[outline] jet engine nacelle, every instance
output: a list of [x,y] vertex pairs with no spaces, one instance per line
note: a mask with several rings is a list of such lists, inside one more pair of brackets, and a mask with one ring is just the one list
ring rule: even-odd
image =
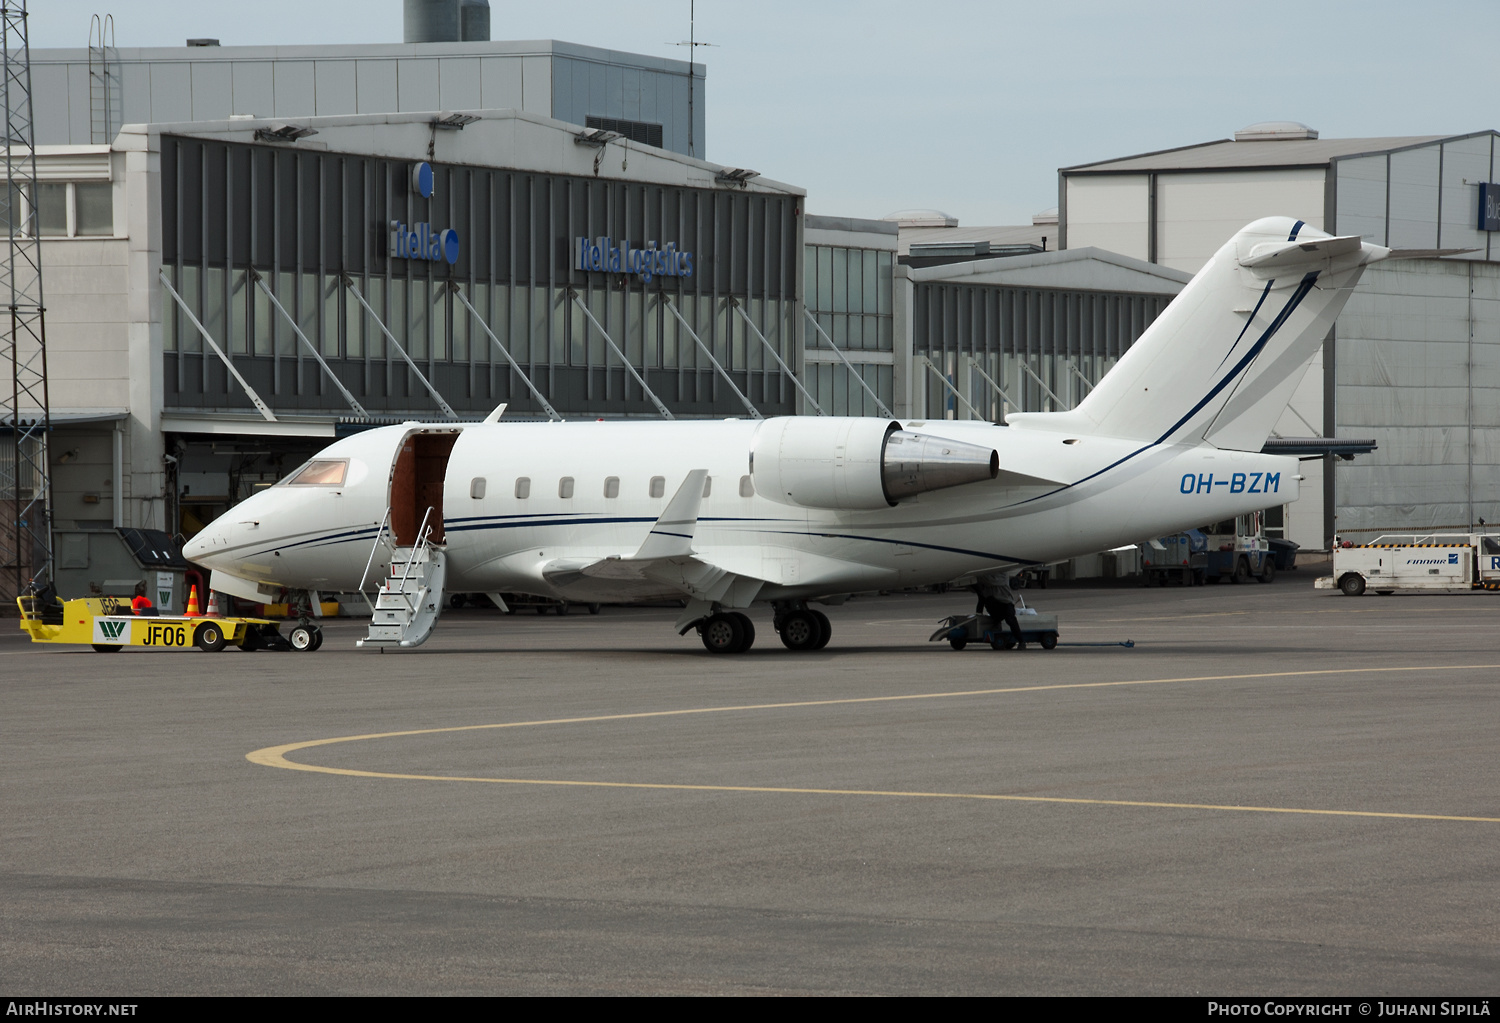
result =
[[767,420],[757,431],[751,454],[751,471],[758,494],[778,503],[818,509],[867,510],[884,508],[921,493],[996,478],[999,468],[996,450],[901,430],[896,422],[869,418],[793,417]]

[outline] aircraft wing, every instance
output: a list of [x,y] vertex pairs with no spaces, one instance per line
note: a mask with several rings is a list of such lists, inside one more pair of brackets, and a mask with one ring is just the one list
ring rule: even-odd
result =
[[625,590],[679,591],[697,600],[729,603],[733,606],[747,606],[766,580],[729,571],[698,556],[693,546],[707,469],[691,470],[635,552],[628,555],[611,555],[600,558],[558,558],[543,567],[542,576],[558,587],[576,586],[586,579],[614,582]]

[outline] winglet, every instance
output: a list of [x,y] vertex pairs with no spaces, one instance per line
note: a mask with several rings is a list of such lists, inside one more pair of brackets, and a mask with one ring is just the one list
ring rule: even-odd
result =
[[632,560],[686,556],[692,554],[692,542],[697,522],[708,470],[696,469],[689,472],[685,480],[671,499]]

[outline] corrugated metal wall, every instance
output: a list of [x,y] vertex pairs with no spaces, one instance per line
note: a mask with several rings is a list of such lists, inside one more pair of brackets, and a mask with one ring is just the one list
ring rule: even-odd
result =
[[1466,526],[1481,518],[1500,523],[1500,264],[1471,261],[1423,259],[1390,261],[1371,267],[1352,296],[1336,326],[1336,412],[1338,435],[1377,438],[1379,451],[1337,465],[1337,532],[1359,541],[1381,532]]
[[[1052,411],[1075,405],[1164,309],[1173,296],[1038,289],[933,282],[917,284],[914,290],[913,349],[918,356],[925,356],[985,418],[996,420],[1007,411]],[[957,419],[972,416],[943,384],[929,372],[914,378],[914,392],[927,394],[924,415],[936,418],[950,410]],[[1008,404],[980,374],[970,374],[965,359],[971,359],[1010,397]]]

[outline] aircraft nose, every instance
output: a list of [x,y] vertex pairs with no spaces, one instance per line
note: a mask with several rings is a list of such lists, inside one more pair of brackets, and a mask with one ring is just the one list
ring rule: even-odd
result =
[[222,550],[227,544],[227,531],[220,520],[216,520],[191,538],[183,547],[183,555],[187,560],[205,565],[217,550]]

